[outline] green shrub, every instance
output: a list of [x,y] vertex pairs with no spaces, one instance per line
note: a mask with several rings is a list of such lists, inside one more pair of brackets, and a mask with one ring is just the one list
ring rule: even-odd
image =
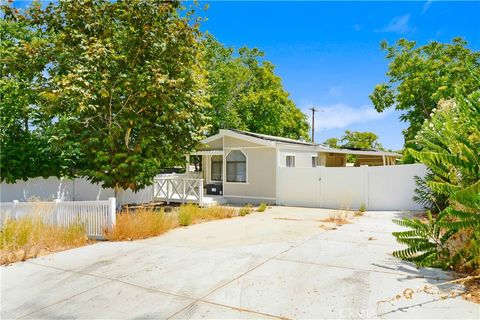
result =
[[362,203],[358,211],[362,213],[363,213],[367,210],[366,209],[365,203]]
[[239,214],[239,216],[244,216],[250,214],[252,211],[251,205],[247,204],[247,205],[240,209]]
[[186,226],[191,225],[194,220],[194,217],[196,217],[201,209],[197,206],[192,204],[181,205],[178,211],[178,222],[180,226]]
[[394,233],[397,241],[408,246],[408,248],[393,252],[394,256],[413,262],[420,266],[436,266],[444,268],[452,268],[458,271],[467,272],[480,268],[480,103],[480,90],[468,96],[457,90],[455,101],[444,101],[439,104],[439,110],[434,110],[430,121],[425,123],[416,138],[421,150],[407,150],[415,159],[423,163],[429,168],[431,175],[425,182],[423,195],[427,195],[432,203],[438,204],[438,195],[446,199],[447,208],[437,205],[439,213],[435,216],[427,212],[428,220],[412,219],[393,220],[398,224],[410,230]]
[[257,211],[260,212],[264,212],[267,208],[267,204],[262,202],[258,207]]

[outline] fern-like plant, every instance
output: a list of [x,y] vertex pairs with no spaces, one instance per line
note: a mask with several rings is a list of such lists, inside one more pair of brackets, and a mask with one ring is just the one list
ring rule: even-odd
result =
[[429,167],[430,173],[423,181],[417,180],[418,199],[428,206],[445,200],[446,207],[437,206],[439,213],[434,217],[428,212],[426,221],[411,219],[393,220],[409,230],[393,233],[398,242],[407,245],[406,249],[393,252],[394,256],[416,263],[420,266],[436,266],[466,271],[480,268],[480,90],[467,96],[457,89],[455,100],[441,102],[429,121],[425,123],[416,138],[421,151],[408,149],[409,154]]

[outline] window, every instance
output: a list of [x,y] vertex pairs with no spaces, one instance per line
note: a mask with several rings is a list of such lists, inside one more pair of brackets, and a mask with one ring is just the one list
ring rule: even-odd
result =
[[318,157],[316,156],[312,156],[312,167],[316,167],[318,164]]
[[295,156],[293,155],[286,155],[286,167],[295,167]]
[[245,183],[247,174],[246,173],[246,156],[242,151],[238,150],[233,150],[227,155],[226,162],[226,182],[236,182]]
[[222,181],[223,161],[223,157],[220,155],[213,155],[211,158],[211,180],[214,181]]

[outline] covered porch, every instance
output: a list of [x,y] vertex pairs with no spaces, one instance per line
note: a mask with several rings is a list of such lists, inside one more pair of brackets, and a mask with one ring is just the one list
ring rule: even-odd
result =
[[166,204],[175,203],[183,203],[181,204],[192,203],[197,204],[202,207],[207,207],[217,205],[226,204],[226,200],[222,195],[208,194],[206,186],[202,177],[201,179],[201,173],[189,172],[183,174],[163,174],[155,177],[153,187],[154,201],[160,201],[168,203]]
[[154,180],[154,201],[163,201],[167,203],[195,203],[203,207],[225,204],[226,200],[223,196],[223,150],[201,150],[191,153],[186,160],[186,172],[182,174],[166,174],[158,175]]

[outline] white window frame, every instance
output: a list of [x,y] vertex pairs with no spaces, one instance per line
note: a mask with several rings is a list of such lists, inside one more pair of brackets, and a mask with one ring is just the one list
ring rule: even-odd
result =
[[[296,167],[296,155],[294,154],[285,154],[285,167],[289,168],[293,168]],[[288,166],[287,160],[289,157],[293,157],[293,166]]]
[[[248,166],[249,162],[248,155],[241,149],[243,148],[227,148],[230,150],[225,154],[224,159],[224,164],[223,171],[224,169],[223,176],[223,183],[226,184],[240,184],[242,185],[249,184]],[[227,163],[228,163],[227,159],[228,155],[233,151],[240,151],[245,156],[246,160],[246,169],[245,167],[246,177],[245,182],[231,182],[227,181]]]
[[[319,166],[319,159],[318,155],[313,155],[311,156],[312,162],[312,167],[316,167]],[[313,165],[313,158],[315,158],[315,165]]]

